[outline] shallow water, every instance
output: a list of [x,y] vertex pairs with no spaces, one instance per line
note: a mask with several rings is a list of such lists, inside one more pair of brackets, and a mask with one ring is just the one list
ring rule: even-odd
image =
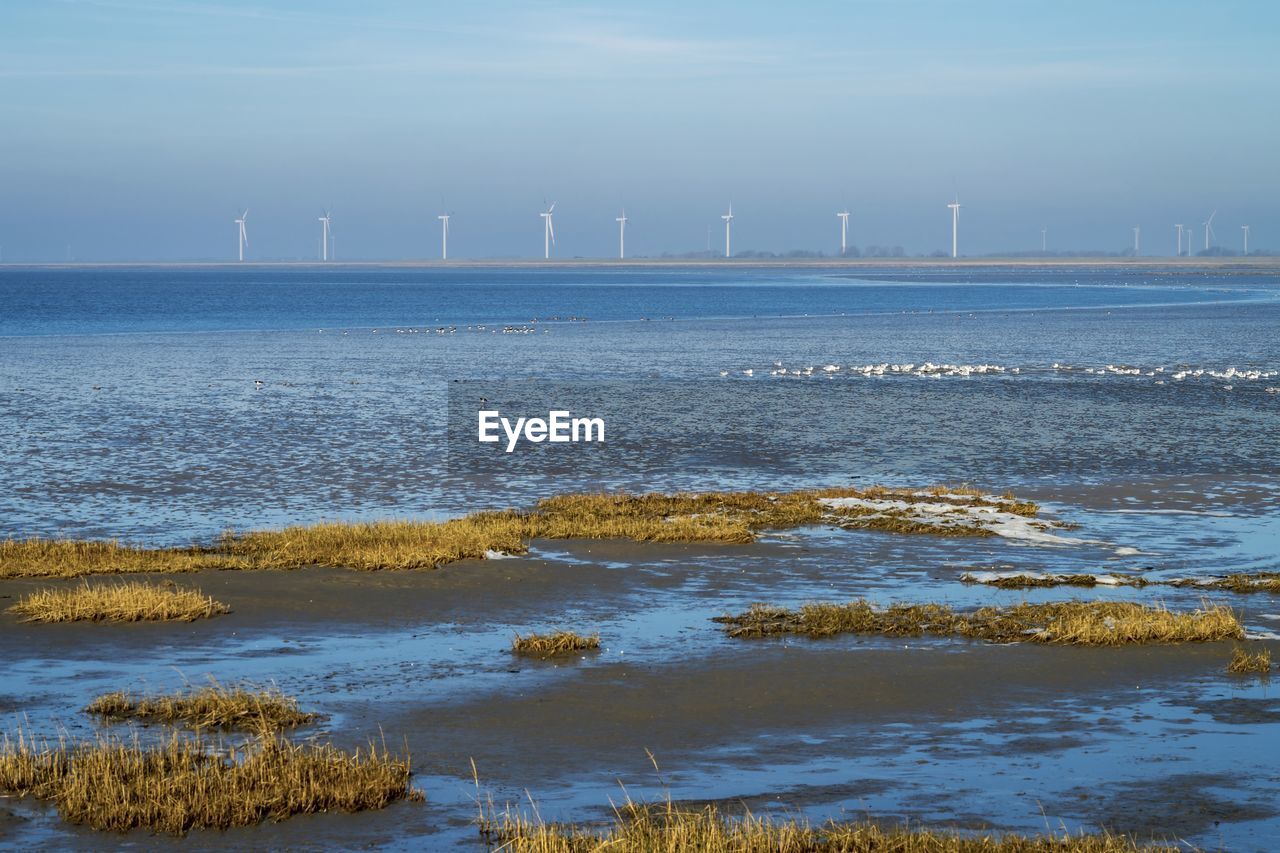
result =
[[[1035,832],[1049,825],[1177,834],[1203,846],[1262,851],[1280,832],[1280,782],[1267,760],[1280,742],[1280,710],[1264,685],[1224,674],[1230,644],[1164,649],[1029,649],[936,640],[729,641],[709,618],[760,601],[790,605],[812,600],[943,601],[959,607],[1072,598],[1121,598],[1197,607],[1205,592],[1167,587],[1007,591],[960,583],[965,570],[1140,573],[1152,579],[1280,569],[1280,339],[1280,284],[1274,276],[1095,271],[792,273],[775,270],[0,271],[0,535],[115,537],[161,544],[206,540],[221,530],[338,518],[440,517],[576,489],[787,488],[837,484],[967,482],[1043,501],[1046,517],[1077,525],[1068,544],[809,529],[772,534],[753,546],[721,548],[539,541],[528,558],[456,564],[434,573],[203,574],[186,580],[234,606],[232,615],[186,626],[23,626],[0,614],[0,702],[8,727],[91,735],[98,727],[77,710],[106,689],[170,689],[188,680],[274,680],[329,717],[313,732],[349,744],[382,730],[409,743],[429,803],[370,815],[308,818],[227,834],[196,834],[197,844],[291,844],[309,838],[390,847],[475,841],[469,757],[499,802],[532,793],[547,818],[599,818],[622,778],[633,797],[728,798],[823,819],[870,815]],[[556,398],[600,406],[620,432],[594,456],[471,456],[451,442],[449,415],[479,399]],[[600,630],[605,649],[564,665],[512,660],[510,634],[556,625]],[[94,847],[95,834],[61,827],[47,808],[4,802],[0,830],[19,840]],[[1280,632],[1275,596],[1208,595],[1240,608],[1251,633]],[[15,596],[36,584],[12,581],[0,593]],[[643,749],[659,757],[660,782]]]

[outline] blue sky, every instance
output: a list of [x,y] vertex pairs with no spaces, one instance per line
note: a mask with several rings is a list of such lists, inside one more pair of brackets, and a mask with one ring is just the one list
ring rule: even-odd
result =
[[1251,246],[1280,248],[1280,109],[1280,5],[1268,2],[960,2],[956,0],[847,0],[836,2],[487,3],[170,0],[5,0],[0,5],[0,238],[6,260],[61,260],[68,249],[80,260],[227,258],[235,252],[234,211],[249,207],[250,258],[310,257],[317,252],[320,207],[331,206],[339,258],[425,258],[439,252],[438,212],[452,211],[451,254],[457,257],[537,256],[542,248],[541,205],[555,199],[559,256],[615,253],[617,212],[628,210],[628,249],[638,255],[699,249],[723,239],[719,214],[733,201],[736,249],[836,249],[839,208],[851,209],[851,241],[928,252],[949,245],[951,196],[962,201],[961,249],[972,253],[1037,248],[1046,225],[1051,249],[1125,248],[1140,223],[1144,253],[1171,253],[1175,222],[1199,223],[1215,208],[1218,243],[1239,248],[1241,223],[1252,225]]

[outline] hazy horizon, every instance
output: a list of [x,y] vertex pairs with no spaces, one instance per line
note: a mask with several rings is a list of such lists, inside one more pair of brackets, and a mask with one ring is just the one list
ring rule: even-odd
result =
[[1202,249],[1204,219],[1216,208],[1217,245],[1238,251],[1248,223],[1251,249],[1280,249],[1280,217],[1269,195],[1277,183],[1274,40],[1280,9],[1241,2],[1133,7],[1101,3],[823,2],[793,7],[715,2],[692,9],[666,1],[620,11],[603,4],[430,8],[411,2],[316,3],[116,0],[16,1],[0,7],[0,101],[7,129],[0,150],[0,245],[8,262],[87,261],[232,259],[237,212],[248,207],[249,259],[311,259],[318,253],[320,208],[331,207],[338,259],[430,259],[440,252],[439,212],[452,212],[450,255],[456,259],[541,257],[543,204],[554,200],[558,258],[615,256],[618,214],[627,209],[629,255],[679,254],[723,245],[722,212],[734,204],[734,250],[838,252],[838,209],[850,209],[850,245],[901,246],[911,256],[950,248],[950,199],[961,201],[961,255],[1038,250],[1046,226],[1049,251],[1123,251],[1141,224],[1143,255],[1173,254],[1176,221],[1191,225]]

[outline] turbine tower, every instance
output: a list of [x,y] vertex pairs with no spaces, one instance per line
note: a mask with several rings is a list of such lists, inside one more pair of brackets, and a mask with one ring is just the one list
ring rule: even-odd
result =
[[720,216],[725,223],[725,259],[731,258],[731,224],[734,217],[732,211],[732,205],[730,202],[727,214]]
[[331,258],[330,248],[332,239],[331,224],[331,212],[325,209],[317,220],[322,224],[321,255],[321,260],[328,262]]
[[1215,209],[1204,223],[1204,247],[1207,252],[1210,247],[1211,236],[1215,236],[1212,227],[1212,222],[1217,213]]
[[623,208],[621,216],[615,219],[619,224],[619,260],[625,259],[625,229],[628,219],[625,212]]
[[955,201],[946,205],[952,211],[953,225],[952,254],[953,259],[958,257],[958,219],[959,211],[961,206],[957,196]]
[[1042,236],[1042,253],[1047,252],[1047,226],[1042,226],[1041,232]]
[[836,213],[836,215],[841,221],[841,257],[845,256],[847,251],[847,241],[848,221],[850,214],[846,208],[844,211]]
[[1243,253],[1246,257],[1248,254],[1248,241],[1250,226],[1248,225],[1242,225],[1243,237],[1244,242]]
[[238,226],[238,231],[239,253],[238,260],[244,262],[244,249],[248,242],[245,221],[247,217],[248,210],[246,208],[235,221]]
[[1182,248],[1184,225],[1180,223],[1175,224],[1177,239],[1177,249],[1175,255],[1176,257],[1182,255]]
[[552,217],[556,203],[554,201],[546,211],[540,214],[544,221],[544,258],[549,260],[551,247],[555,244],[555,238]]
[[442,260],[447,260],[447,250],[448,240],[449,222],[451,214],[444,214],[437,217],[441,222],[442,228]]
[[1134,257],[1138,256],[1140,253],[1140,233],[1141,229],[1140,226],[1134,226],[1132,230],[1134,234]]

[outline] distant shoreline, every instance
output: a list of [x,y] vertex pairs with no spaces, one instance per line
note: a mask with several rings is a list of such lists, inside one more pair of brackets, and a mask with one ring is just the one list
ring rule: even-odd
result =
[[623,260],[591,258],[573,259],[447,260],[267,261],[144,261],[122,262],[1,263],[0,270],[47,269],[359,269],[606,269],[649,268],[884,270],[968,270],[986,268],[1111,268],[1227,272],[1280,272],[1280,256],[1255,257],[1175,258],[1056,257],[1024,258],[831,258],[711,259],[644,258]]

